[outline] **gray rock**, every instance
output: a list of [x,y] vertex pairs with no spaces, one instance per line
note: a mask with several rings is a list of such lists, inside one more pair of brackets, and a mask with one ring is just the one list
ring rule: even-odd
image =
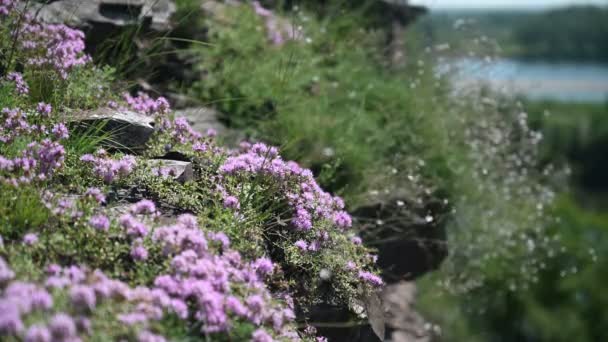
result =
[[387,286],[381,294],[382,300],[382,304],[384,309],[387,335],[386,339],[395,342],[426,342],[430,341],[435,333],[426,327],[430,326],[414,308],[416,292],[416,284],[409,282],[401,282]]
[[416,285],[412,282],[403,281],[388,285],[378,293],[371,293],[362,299],[369,324],[353,325],[346,324],[353,321],[352,314],[345,308],[326,305],[313,307],[311,313],[311,321],[323,323],[323,325],[317,327],[320,334],[335,342],[367,342],[380,341],[403,342],[431,342],[439,333],[438,327],[427,322],[415,309]]
[[185,117],[188,121],[193,129],[204,134],[210,129],[214,130],[220,135],[226,134],[227,130],[224,124],[219,121],[220,113],[214,109],[207,107],[193,107],[175,111],[175,117]]
[[174,111],[175,117],[185,117],[188,121],[194,130],[204,134],[210,129],[214,130],[223,145],[231,147],[235,147],[246,138],[244,132],[236,129],[226,127],[221,120],[223,114],[212,108],[206,107],[191,107]]
[[154,30],[168,30],[170,26],[170,17],[176,10],[176,4],[171,0],[62,0],[44,4],[31,4],[30,13],[34,14],[43,21],[50,23],[63,23],[82,28],[88,26],[94,26],[98,24],[109,24],[115,26],[122,26],[143,24]]
[[153,171],[172,177],[178,181],[183,183],[194,179],[193,167],[191,162],[175,160],[159,159],[152,159],[147,161],[147,164],[152,167]]
[[118,149],[136,152],[143,149],[155,130],[155,123],[153,118],[149,116],[131,111],[123,109],[99,108],[99,109],[77,113],[68,116],[71,123],[77,129],[87,129],[92,125],[103,123],[102,131],[111,134],[111,144]]

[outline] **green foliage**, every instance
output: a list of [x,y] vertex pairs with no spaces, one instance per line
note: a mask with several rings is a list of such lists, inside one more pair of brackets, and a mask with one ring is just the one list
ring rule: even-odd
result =
[[[533,283],[527,284],[525,288],[509,288],[513,286],[498,279],[486,287],[492,291],[492,296],[479,296],[477,300],[465,302],[458,297],[424,291],[420,304],[429,319],[433,320],[443,327],[443,337],[449,340],[496,341],[597,341],[607,339],[606,331],[600,327],[606,324],[607,319],[604,308],[608,299],[601,285],[605,276],[603,270],[607,263],[600,257],[608,245],[608,218],[603,214],[582,208],[569,196],[562,196],[553,209],[561,220],[552,227],[559,233],[562,246],[568,253],[543,260],[543,270]],[[429,278],[421,286],[429,287]],[[559,329],[555,328],[559,323]]]
[[49,214],[43,203],[41,202],[39,192],[41,190],[31,186],[23,186],[17,189],[6,185],[0,185],[0,221],[0,236],[7,238],[19,238],[24,234],[31,230],[37,230],[46,225]]
[[608,140],[608,124],[606,120],[608,109],[607,104],[568,104],[552,102],[543,102],[537,103],[533,102],[526,105],[529,109],[531,124],[536,128],[542,131],[544,139],[543,152],[544,159],[561,159],[561,161],[567,161],[573,172],[574,185],[581,188],[590,193],[598,193],[605,192],[608,188],[608,183],[605,176],[608,171],[607,164],[600,162],[608,152],[606,148]]
[[353,27],[357,17],[347,15],[318,22],[307,12],[288,17],[304,27],[301,42],[288,42],[282,47],[269,46],[262,20],[246,6],[225,9],[221,20],[208,19],[210,46],[194,47],[200,57],[199,69],[206,71],[205,77],[194,85],[191,91],[193,95],[228,114],[223,118],[232,126],[244,129],[255,138],[260,137],[275,145],[281,146],[288,159],[296,159],[319,172],[325,163],[337,165],[331,179],[324,178],[324,187],[352,196],[361,193],[369,188],[368,182],[381,172],[375,167],[383,164],[378,156],[388,156],[406,147],[400,139],[409,139],[411,122],[419,118],[412,96],[402,89],[402,84],[409,81],[404,77],[395,77],[381,66],[377,35],[356,31]]
[[519,56],[526,58],[557,60],[570,60],[608,62],[608,44],[605,38],[608,34],[608,8],[592,6],[574,6],[549,11],[545,13],[530,16],[528,20],[520,26],[515,28],[513,35],[515,40],[521,47]]

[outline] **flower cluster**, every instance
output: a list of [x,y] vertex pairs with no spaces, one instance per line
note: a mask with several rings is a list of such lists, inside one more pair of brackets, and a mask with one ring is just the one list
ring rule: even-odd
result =
[[6,158],[0,155],[0,172],[9,174],[7,176],[0,174],[0,182],[14,186],[21,184],[26,184],[36,180],[44,181],[58,169],[62,167],[65,154],[65,150],[62,144],[46,139],[40,142],[33,142],[27,145],[26,149],[22,151],[21,155],[12,159]]
[[93,173],[98,177],[108,184],[127,176],[132,172],[136,165],[136,161],[133,156],[127,155],[117,160],[111,158],[104,149],[100,149],[94,154],[86,154],[81,156],[80,160],[90,164],[93,166]]
[[69,138],[68,128],[62,123],[53,124],[49,119],[51,111],[50,105],[40,103],[36,111],[27,112],[17,108],[3,108],[0,112],[0,143],[8,145],[16,139],[31,136],[33,141],[15,154],[10,156],[0,155],[0,182],[14,186],[38,180],[46,180],[62,167],[66,151],[59,141]]
[[[166,144],[168,149],[175,145],[179,145],[192,144],[194,150],[199,152],[207,150],[207,144],[200,139],[204,136],[192,128],[185,117],[180,117],[172,119],[166,116],[170,111],[170,106],[168,102],[164,97],[152,98],[144,92],[138,92],[138,95],[134,97],[127,93],[122,94],[128,109],[144,114],[155,117],[160,131],[166,134]],[[157,168],[155,171],[159,176],[167,177],[168,175],[166,171]],[[119,108],[119,104],[112,101],[112,106]],[[215,132],[209,132],[208,135],[213,136]]]
[[334,197],[322,190],[315,180],[311,171],[300,167],[297,163],[290,161],[286,162],[281,159],[276,148],[257,143],[248,148],[244,153],[228,158],[220,168],[220,172],[225,175],[240,175],[246,177],[254,175],[261,175],[269,177],[274,183],[278,184],[293,213],[291,223],[296,229],[305,231],[312,229],[314,221],[328,220],[341,229],[349,228],[352,224],[351,218],[344,210],[344,202],[338,197]]
[[7,16],[12,10],[14,6],[15,2],[14,0],[0,0],[0,16]]
[[164,97],[160,97],[155,100],[148,95],[140,91],[135,98],[128,93],[124,93],[123,97],[127,104],[130,109],[137,112],[150,115],[156,115],[165,114],[169,112],[170,106],[168,102]]
[[[173,255],[171,263],[172,273],[155,278],[155,285],[164,290],[175,300],[191,303],[191,316],[202,323],[202,332],[211,333],[228,331],[233,326],[231,322],[246,321],[260,327],[265,327],[277,335],[297,339],[297,335],[288,324],[295,316],[292,308],[280,306],[271,296],[264,283],[265,277],[273,272],[274,265],[268,258],[261,258],[252,262],[243,261],[239,253],[228,248],[229,240],[224,234],[204,233],[198,228],[195,217],[188,215],[181,215],[175,225],[157,228],[153,234],[153,239],[162,246],[164,253]],[[213,253],[211,246],[213,241],[219,243],[222,254]],[[268,334],[268,331],[260,330],[259,334]]]
[[38,126],[30,124],[27,119],[27,115],[19,108],[3,108],[0,114],[0,142],[7,144],[11,142],[16,138],[25,134],[29,134],[36,130]]
[[90,61],[90,57],[84,53],[85,48],[84,37],[84,33],[79,30],[70,28],[62,24],[49,24],[38,22],[29,15],[25,15],[25,19],[20,27],[15,34],[19,34],[19,42],[21,50],[28,56],[25,62],[29,66],[43,68],[50,68],[56,71],[61,78],[66,79],[70,70],[77,66],[82,66]]
[[14,83],[16,92],[20,95],[27,95],[29,92],[29,88],[26,81],[24,79],[22,74],[18,72],[11,72],[7,74],[6,79]]
[[[49,191],[45,191],[41,197],[42,202],[52,215],[70,220],[75,220],[80,218],[84,216],[84,212],[81,201],[73,198],[57,196]],[[85,196],[86,199],[89,196]]]
[[[15,281],[9,283],[0,293],[0,336],[6,338],[11,337],[26,341],[75,341],[95,335],[94,328],[98,326],[97,320],[103,320],[104,325],[114,319],[116,325],[130,321],[130,308],[134,307],[147,314],[139,317],[139,327],[131,327],[138,335],[140,341],[145,340],[142,336],[155,336],[159,342],[165,340],[142,327],[146,327],[145,323],[162,319],[164,315],[174,314],[183,308],[169,299],[161,290],[142,287],[132,288],[123,282],[111,279],[98,270],[91,272],[84,268],[73,266],[64,268],[53,264],[47,267],[47,276],[42,285],[27,282]],[[103,305],[117,312],[116,318],[95,314],[96,309]],[[68,302],[66,306],[56,297],[68,297]]]

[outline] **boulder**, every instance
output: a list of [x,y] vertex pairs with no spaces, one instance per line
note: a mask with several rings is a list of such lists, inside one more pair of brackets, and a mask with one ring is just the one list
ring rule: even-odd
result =
[[45,22],[52,23],[62,23],[81,28],[93,28],[97,25],[104,24],[114,26],[142,25],[153,30],[162,31],[170,29],[170,17],[176,10],[176,4],[171,0],[89,0],[85,1],[79,0],[60,0],[42,4],[33,3],[29,11]]
[[227,130],[224,124],[219,121],[220,113],[214,109],[207,107],[192,107],[175,111],[175,117],[185,117],[191,125],[193,129],[204,134],[211,129],[221,135],[225,134]]
[[77,113],[67,116],[74,129],[81,129],[88,130],[92,126],[99,125],[99,129],[103,132],[111,135],[111,143],[116,149],[134,152],[141,151],[149,140],[155,130],[155,122],[152,117],[125,109],[98,108],[99,109]]
[[317,326],[320,335],[325,336],[332,342],[366,342],[381,341],[404,342],[430,342],[439,332],[436,326],[428,322],[415,309],[416,285],[412,282],[401,281],[387,286],[379,292],[370,294],[362,300],[368,322],[353,326],[352,322],[357,320],[347,309],[324,305],[315,306],[311,312],[310,318],[312,322],[322,323]]
[[416,285],[411,282],[401,282],[387,286],[381,294],[383,308],[385,313],[385,318],[386,340],[396,342],[429,342],[436,333],[431,329],[429,329],[432,325],[426,322],[420,314],[415,309]]
[[227,128],[222,121],[223,114],[213,108],[205,107],[191,107],[174,111],[176,117],[185,117],[193,129],[205,135],[209,130],[213,130],[221,140],[224,145],[231,146],[236,146],[241,141],[245,139],[245,134],[241,131],[235,129]]
[[182,183],[193,180],[194,176],[193,167],[191,162],[178,160],[160,159],[151,159],[147,160],[147,164],[152,168],[153,172],[157,173],[162,176],[171,177]]

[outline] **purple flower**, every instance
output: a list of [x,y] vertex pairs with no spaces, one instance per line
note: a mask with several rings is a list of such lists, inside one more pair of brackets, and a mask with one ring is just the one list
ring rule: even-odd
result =
[[42,325],[33,325],[28,328],[24,340],[26,342],[51,342],[51,334],[46,326]]
[[259,323],[261,321],[263,313],[266,305],[265,301],[261,295],[250,295],[246,300],[246,304],[249,309],[250,315],[250,319],[255,323]]
[[50,309],[53,305],[53,300],[50,294],[46,290],[42,289],[36,289],[30,292],[30,297],[31,305],[32,309],[46,310]]
[[201,153],[206,152],[208,149],[209,151],[209,146],[207,143],[203,142],[197,142],[192,145],[192,147],[193,151]]
[[80,332],[87,334],[91,334],[92,330],[92,324],[90,320],[90,319],[80,316],[82,317],[77,317],[75,321],[76,322],[77,330]]
[[303,240],[299,240],[294,243],[295,246],[304,251],[308,249],[308,244]]
[[121,314],[117,316],[118,320],[128,326],[132,326],[137,324],[139,323],[146,322],[148,319],[146,315],[142,313],[136,312],[135,313]]
[[139,342],[165,342],[166,340],[163,336],[157,335],[145,330],[138,333],[137,340]]
[[39,102],[37,106],[37,112],[46,117],[50,116],[52,110],[52,106],[43,102]]
[[28,16],[21,24],[19,46],[23,53],[30,56],[25,61],[26,66],[33,66],[39,68],[47,68],[56,72],[61,78],[66,79],[72,68],[83,65],[89,62],[90,58],[83,53],[85,47],[84,42],[84,33],[61,24],[49,24],[37,22],[33,17]]
[[123,97],[131,109],[137,112],[150,115],[156,115],[165,114],[170,111],[170,106],[168,102],[165,98],[161,97],[155,100],[151,98],[146,94],[142,92],[139,92],[136,97],[132,97],[129,93],[123,93]]
[[89,310],[93,310],[96,304],[96,297],[93,288],[86,286],[78,285],[71,288],[69,293],[72,304],[79,308]]
[[20,317],[18,310],[14,307],[12,311],[8,308],[6,308],[10,310],[3,310],[0,314],[0,334],[4,334],[8,335],[20,333],[24,328],[23,323]]
[[188,318],[189,313],[187,304],[182,300],[178,299],[172,299],[170,303],[171,308],[176,315],[180,318],[184,320]]
[[92,216],[89,220],[89,224],[95,229],[102,231],[108,231],[108,230],[110,226],[110,220],[105,215],[99,214],[98,215]]
[[352,243],[356,245],[360,245],[362,244],[362,240],[361,238],[357,236],[352,236],[354,237],[350,237],[352,238],[350,239]]
[[123,214],[119,219],[119,223],[122,227],[126,229],[127,234],[130,236],[139,237],[143,237],[147,235],[149,230],[147,226],[141,222],[140,222],[134,217],[130,214]]
[[334,213],[333,220],[334,224],[335,224],[339,227],[344,229],[348,228],[352,226],[352,220],[349,214],[345,211],[342,211]]
[[384,283],[382,279],[378,276],[370,272],[364,271],[359,271],[358,276],[361,279],[374,286],[382,286]]
[[101,190],[97,188],[90,188],[85,192],[85,196],[88,196],[93,198],[98,204],[105,203],[106,198],[105,197],[105,196]]
[[274,340],[265,330],[261,329],[258,329],[252,333],[252,342],[273,342]]
[[296,228],[300,229],[301,230],[310,230],[312,227],[311,216],[309,212],[303,208],[302,209],[301,207],[296,210],[296,214],[292,222]]
[[272,273],[274,269],[274,265],[270,259],[268,258],[263,257],[258,259],[253,263],[253,265],[254,269],[261,275],[268,275]]
[[23,238],[23,243],[26,245],[31,246],[35,245],[38,241],[38,235],[34,233],[27,233]]
[[222,247],[227,248],[230,246],[230,241],[228,237],[225,233],[221,232],[216,233],[210,232],[208,235],[211,240],[220,242],[222,246]]
[[49,264],[46,268],[45,272],[49,275],[58,275],[61,271],[62,270],[61,266],[60,266],[56,264]]
[[29,88],[27,84],[23,78],[23,74],[16,72],[9,72],[6,77],[8,80],[14,82],[16,91],[20,95],[27,95],[29,92]]
[[148,252],[146,248],[142,245],[142,242],[138,240],[133,245],[130,254],[132,258],[136,261],[143,261],[147,260],[148,256]]
[[62,123],[58,123],[53,126],[52,131],[52,132],[57,140],[67,139],[69,136],[69,132],[66,126]]
[[181,224],[185,227],[189,229],[196,229],[198,228],[198,224],[196,216],[189,214],[183,214],[178,217],[177,222]]
[[140,201],[131,206],[130,211],[134,214],[153,214],[156,212],[156,208],[154,202],[151,201],[146,199],[144,199]]
[[65,340],[75,336],[76,332],[76,327],[72,317],[64,313],[59,313],[53,316],[49,324],[50,331],[54,339],[61,340]]
[[314,252],[318,251],[320,249],[320,245],[319,241],[315,240],[308,245],[308,250]]
[[237,298],[233,296],[229,296],[226,300],[226,306],[229,311],[241,317],[246,317],[248,314],[248,310],[246,306]]
[[9,15],[13,9],[15,4],[15,1],[13,0],[0,0],[0,15],[5,16]]
[[236,197],[232,196],[228,196],[224,198],[223,204],[225,208],[228,208],[237,210],[240,208],[240,204],[238,199]]
[[92,164],[94,174],[102,179],[107,183],[111,183],[118,179],[128,176],[133,170],[136,164],[136,159],[132,156],[125,156],[118,160],[115,160],[107,157],[105,151],[101,150],[94,155],[88,154],[81,156],[80,160],[86,163]]

